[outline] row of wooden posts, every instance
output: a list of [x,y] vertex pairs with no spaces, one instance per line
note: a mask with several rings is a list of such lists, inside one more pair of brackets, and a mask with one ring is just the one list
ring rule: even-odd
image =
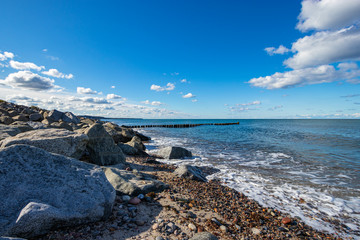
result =
[[128,126],[124,126],[122,127],[133,128],[150,128],[154,127],[169,128],[188,128],[200,126],[209,125],[223,126],[230,125],[239,125],[239,122],[234,122],[236,123],[213,123],[195,124],[179,124],[161,125],[138,125]]

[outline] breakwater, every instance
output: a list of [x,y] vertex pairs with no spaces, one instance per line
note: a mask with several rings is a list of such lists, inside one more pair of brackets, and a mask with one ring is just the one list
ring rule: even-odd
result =
[[194,124],[175,124],[157,125],[140,125],[126,126],[122,125],[122,127],[133,128],[151,128],[155,127],[164,128],[188,128],[209,125],[221,126],[234,125],[239,125],[239,122],[234,122],[236,123],[212,123]]

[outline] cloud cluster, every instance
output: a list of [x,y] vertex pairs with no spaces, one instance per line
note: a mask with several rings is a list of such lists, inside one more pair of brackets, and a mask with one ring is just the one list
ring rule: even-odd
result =
[[58,78],[62,78],[71,79],[73,78],[73,74],[64,74],[60,72],[56,69],[50,69],[47,71],[43,71],[42,74],[43,74],[54,77]]
[[296,28],[304,32],[310,30],[330,30],[348,27],[349,26],[355,23],[359,23],[360,19],[360,5],[358,0],[343,0],[339,1],[333,0],[306,0],[302,2],[302,8],[301,12],[299,16],[299,21]]
[[82,94],[97,94],[97,91],[92,90],[91,88],[77,87],[77,93]]
[[[296,40],[292,45],[291,50],[282,45],[278,48],[271,47],[264,49],[269,55],[278,54],[283,54],[290,51],[294,55],[284,61],[284,65],[294,70],[281,73],[276,73],[270,76],[254,78],[249,81],[252,86],[270,89],[283,88],[343,80],[355,84],[360,83],[360,74],[358,66],[354,61],[360,60],[360,0],[345,0],[341,1],[327,0],[302,0],[302,7],[297,27],[300,31],[305,32],[311,30],[315,30],[312,34]],[[350,69],[345,69],[342,64],[349,65],[353,65]],[[337,69],[334,67],[337,63]]]
[[153,101],[151,102],[148,100],[141,102],[147,105],[158,106],[162,105],[164,104],[159,101]]
[[46,77],[43,77],[37,74],[33,73],[29,71],[20,71],[18,72],[9,74],[4,80],[0,80],[0,84],[12,87],[13,88],[18,88],[39,91],[49,90],[58,87],[54,85],[54,80],[50,79]]
[[150,89],[156,91],[171,91],[175,89],[175,85],[172,83],[167,83],[167,85],[163,87],[162,87],[158,85],[154,85],[156,84],[151,85]]
[[37,66],[36,64],[29,62],[20,62],[12,60],[10,62],[10,66],[15,69],[18,70],[35,70],[40,71],[46,68],[43,66]]
[[14,54],[10,52],[6,52],[6,50],[4,53],[0,53],[0,61],[5,61],[5,60],[14,58]]
[[[278,72],[270,76],[254,78],[249,81],[253,86],[271,89],[287,88],[295,86],[299,86],[315,84],[345,80],[350,81],[359,77],[360,75],[360,70],[358,65],[342,63],[337,66],[337,70],[333,65],[320,65],[322,66],[294,70],[282,73]],[[351,65],[351,68],[347,68]]]
[[256,105],[260,105],[261,103],[261,101],[257,101],[259,100],[251,102],[246,103],[236,104],[236,106],[247,106]]

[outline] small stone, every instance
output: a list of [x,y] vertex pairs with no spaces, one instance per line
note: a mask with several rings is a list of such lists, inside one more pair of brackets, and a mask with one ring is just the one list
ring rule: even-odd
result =
[[285,224],[289,224],[291,221],[291,219],[287,217],[285,217],[282,219],[282,223]]
[[256,228],[252,228],[251,230],[254,235],[260,235],[261,231],[260,229]]
[[185,215],[189,218],[196,218],[197,217],[195,213],[194,215],[194,213],[190,211]]
[[212,221],[219,226],[223,225],[215,218],[212,218],[211,221]]
[[146,221],[138,220],[135,222],[137,224],[135,225],[142,226],[146,223],[144,222]]
[[188,226],[188,227],[191,231],[195,231],[197,229],[195,225],[192,223],[191,222]]
[[163,237],[159,236],[158,236],[154,239],[157,240],[164,240]]
[[136,211],[138,209],[136,207],[132,206],[133,207],[129,207],[128,209],[131,213],[131,211]]
[[131,197],[127,195],[123,195],[125,196],[122,196],[122,199],[124,202],[128,202],[131,198]]
[[137,198],[141,199],[140,200],[144,199],[144,195],[143,194],[139,194]]
[[142,201],[138,198],[136,197],[135,197],[131,199],[130,199],[128,203],[130,204],[137,205]]
[[155,223],[152,227],[153,230],[157,230],[159,226],[159,224]]
[[222,225],[221,224],[220,229],[221,231],[225,233],[226,231],[227,233],[227,229],[226,226]]

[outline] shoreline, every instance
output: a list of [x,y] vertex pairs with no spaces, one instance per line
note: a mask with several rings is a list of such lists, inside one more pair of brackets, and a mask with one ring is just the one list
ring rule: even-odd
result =
[[[76,239],[95,239],[99,240],[126,239],[190,239],[197,233],[206,231],[212,233],[220,239],[343,239],[334,235],[316,230],[297,219],[274,209],[263,207],[258,203],[226,185],[218,180],[213,180],[206,182],[199,182],[176,177],[172,172],[177,167],[173,165],[161,163],[147,163],[156,161],[154,157],[135,157],[127,160],[131,168],[151,175],[155,178],[169,184],[169,189],[154,194],[151,202],[144,201],[137,205],[128,204],[122,200],[122,196],[117,196],[115,205],[112,214],[108,220],[75,227],[71,227],[53,231],[39,238],[33,238],[29,240],[61,239],[65,240]],[[133,206],[137,207],[136,221],[124,224],[122,216],[117,213],[126,211]],[[204,169],[210,175],[213,169]],[[169,226],[175,226],[173,232]]]

